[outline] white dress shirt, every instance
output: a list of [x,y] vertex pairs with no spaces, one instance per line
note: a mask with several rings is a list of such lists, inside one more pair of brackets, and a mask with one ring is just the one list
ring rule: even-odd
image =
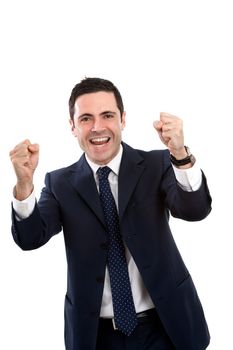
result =
[[[145,287],[137,267],[126,246],[126,255],[132,291],[135,307],[137,313],[155,307]],[[190,169],[179,169],[173,166],[176,178],[180,186],[186,191],[195,191],[200,187],[202,180],[201,171],[196,162]],[[109,183],[118,209],[118,177],[123,148],[121,146],[119,151],[115,158],[110,161],[107,165],[112,170],[109,175]],[[113,317],[113,308],[109,274],[106,266],[106,270],[104,286],[102,302],[100,314],[101,317]],[[34,190],[31,195],[26,199],[22,201],[19,201],[13,197],[13,207],[17,214],[19,220],[29,217],[33,211],[36,200]],[[92,170],[97,187],[97,189],[99,188],[98,177],[96,173],[100,165],[94,163],[86,157],[86,159]]]

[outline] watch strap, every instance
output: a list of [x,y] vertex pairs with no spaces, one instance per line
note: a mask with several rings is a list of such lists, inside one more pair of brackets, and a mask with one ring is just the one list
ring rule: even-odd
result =
[[181,159],[176,159],[171,153],[170,156],[171,163],[175,165],[176,166],[181,166],[191,163],[193,164],[195,162],[195,158],[194,157],[190,152],[188,147],[186,146],[184,146],[187,153],[187,156],[185,158]]

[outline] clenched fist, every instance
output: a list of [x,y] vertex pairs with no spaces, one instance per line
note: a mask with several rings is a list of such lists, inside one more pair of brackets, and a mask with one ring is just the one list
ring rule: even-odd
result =
[[10,153],[10,157],[14,168],[17,179],[15,190],[15,196],[18,200],[22,200],[28,197],[31,193],[33,189],[33,175],[38,164],[39,158],[39,144],[31,144],[30,140],[26,140],[15,146],[15,147]]
[[157,131],[161,140],[168,148],[175,158],[180,159],[184,158],[188,155],[184,147],[183,123],[181,119],[177,117],[167,113],[161,112],[160,115],[160,120],[153,123],[154,127]]

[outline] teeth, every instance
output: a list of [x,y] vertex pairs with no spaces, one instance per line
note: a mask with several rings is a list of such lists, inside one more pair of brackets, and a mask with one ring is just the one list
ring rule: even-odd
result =
[[91,143],[98,145],[101,145],[107,143],[109,141],[109,137],[100,137],[96,138],[92,138],[91,141],[90,139]]
[[104,137],[102,138],[98,138],[92,139],[92,142],[106,142],[108,139],[108,137]]

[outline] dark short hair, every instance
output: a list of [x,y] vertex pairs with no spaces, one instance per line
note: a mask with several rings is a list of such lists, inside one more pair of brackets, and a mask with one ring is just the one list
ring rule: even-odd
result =
[[73,119],[74,115],[75,102],[78,97],[85,94],[90,93],[98,92],[100,91],[111,92],[114,94],[116,101],[117,106],[120,111],[122,117],[122,115],[124,111],[124,108],[122,98],[120,93],[116,86],[111,82],[111,81],[99,78],[86,78],[82,80],[81,81],[81,82],[75,85],[71,93],[69,100],[69,108],[70,118]]

